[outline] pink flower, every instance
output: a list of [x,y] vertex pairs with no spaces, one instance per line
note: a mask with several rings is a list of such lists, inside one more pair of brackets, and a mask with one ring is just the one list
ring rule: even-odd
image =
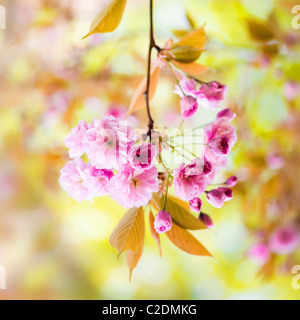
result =
[[190,96],[196,98],[197,100],[197,82],[193,79],[189,79],[185,77],[179,82],[180,86],[176,85],[175,88],[174,92],[182,98],[186,95],[186,96]]
[[90,193],[89,188],[85,183],[85,179],[90,169],[90,165],[87,165],[80,157],[79,159],[67,162],[65,166],[61,169],[60,174],[59,182],[62,188],[66,191],[69,196],[78,201],[81,202],[84,200],[90,200],[90,202],[93,198]]
[[222,167],[226,166],[226,159],[225,155],[229,154],[237,140],[236,130],[234,126],[230,125],[230,123],[234,117],[229,110],[225,112],[223,109],[214,122],[206,126],[204,130],[204,141],[207,145],[205,148],[205,157],[213,166]]
[[154,160],[157,154],[157,151],[155,146],[149,143],[145,143],[143,144],[138,146],[136,145],[132,147],[129,153],[129,160],[131,164],[134,169],[147,169],[151,168],[154,164]]
[[209,145],[209,147],[216,155],[223,156],[228,154],[230,150],[229,139],[226,137],[224,136],[222,137],[215,138],[211,140],[210,141],[208,145]]
[[203,167],[198,164],[199,159],[195,159],[192,163],[186,166],[184,163],[179,166],[179,169],[174,169],[174,179],[173,181],[176,195],[182,199],[188,201],[204,192],[207,186],[207,182],[203,173]]
[[135,131],[124,121],[120,121],[112,116],[109,116],[102,120],[94,120],[92,128],[87,131],[85,140],[86,146],[86,151],[89,158],[94,166],[99,169],[119,169],[121,164],[127,164],[127,156],[129,148],[133,145],[136,139]]
[[213,228],[214,225],[212,220],[210,216],[206,214],[202,213],[199,216],[199,220],[203,222],[207,227],[208,228],[210,229]]
[[247,253],[250,259],[254,262],[262,265],[266,263],[269,259],[270,255],[270,251],[268,246],[265,244],[256,244],[249,248],[248,253]]
[[156,216],[154,223],[154,227],[157,233],[162,233],[166,232],[170,230],[172,226],[172,219],[170,214],[166,211],[160,211]]
[[199,90],[196,95],[197,95],[198,99],[200,99],[200,104],[205,108],[213,109],[218,108],[220,103],[224,98],[225,95],[227,91],[227,87],[223,85],[216,81],[212,81],[212,82],[202,84]]
[[138,207],[146,205],[152,197],[153,193],[158,191],[159,189],[158,170],[157,172],[156,166],[146,170],[137,170],[133,168],[129,163],[121,168],[119,172],[111,179],[110,184],[110,193],[112,198],[114,198],[117,202],[119,204],[126,208]]
[[198,103],[196,98],[189,96],[185,96],[181,99],[180,103],[181,109],[181,114],[183,118],[183,119],[187,119],[191,117],[196,112],[198,108]]
[[274,155],[270,155],[266,157],[266,161],[268,166],[271,170],[277,170],[281,168],[284,164],[284,159],[280,156]]
[[72,129],[71,133],[67,136],[65,143],[66,145],[70,150],[69,149],[69,154],[71,158],[81,157],[85,152],[85,145],[84,141],[86,133],[90,126],[83,120],[79,121],[79,122],[76,127]]
[[217,115],[217,119],[221,119],[226,120],[229,122],[230,122],[237,116],[229,109],[224,109],[220,111]]
[[276,253],[279,254],[289,254],[296,250],[300,243],[300,235],[298,230],[293,226],[289,226],[287,227],[283,227],[279,229],[274,232],[270,239],[269,245],[271,250]]
[[233,198],[232,194],[232,190],[228,188],[217,188],[219,189],[214,189],[207,192],[206,191],[207,200],[211,205],[217,208],[221,208],[226,200],[227,202]]
[[191,210],[196,211],[194,212],[200,213],[202,205],[202,200],[200,198],[196,197],[192,199],[189,202],[189,203]]
[[292,101],[295,100],[300,93],[300,86],[298,82],[290,80],[286,82],[283,88],[284,90],[284,94],[286,98],[288,101]]
[[234,187],[237,183],[238,182],[238,178],[235,176],[231,176],[225,183],[226,185],[230,187]]
[[84,180],[84,184],[89,190],[90,194],[94,197],[100,197],[104,196],[109,195],[109,182],[113,176],[114,175],[112,170],[102,169],[97,169],[94,167],[90,166],[88,174],[87,173]]

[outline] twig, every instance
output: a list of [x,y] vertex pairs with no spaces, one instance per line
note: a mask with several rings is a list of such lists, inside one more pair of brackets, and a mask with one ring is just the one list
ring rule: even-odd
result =
[[150,40],[148,56],[147,75],[147,86],[144,95],[146,102],[147,113],[148,119],[148,130],[147,134],[151,141],[151,131],[153,130],[154,126],[154,121],[151,115],[149,97],[150,82],[151,68],[151,57],[152,49],[155,48],[158,52],[161,51],[160,46],[156,45],[154,37],[153,18],[153,0],[150,0]]

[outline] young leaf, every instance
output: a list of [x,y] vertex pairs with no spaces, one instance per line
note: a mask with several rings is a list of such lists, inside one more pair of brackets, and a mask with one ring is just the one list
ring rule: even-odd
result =
[[[133,112],[144,107],[145,107],[146,103],[145,101],[144,94],[146,90],[147,82],[147,78],[145,77],[140,83],[132,99],[129,109],[127,113],[127,116],[131,114]],[[155,94],[157,87],[160,74],[160,67],[156,67],[151,71],[150,80],[149,97],[149,101],[151,101]]]
[[129,279],[131,282],[132,273],[133,271],[136,267],[142,255],[143,251],[143,248],[140,252],[136,253],[130,250],[127,250],[127,254],[126,256],[127,260],[127,264],[129,268]]
[[162,252],[161,248],[160,237],[158,233],[156,231],[154,227],[154,219],[155,221],[153,214],[151,210],[150,209],[149,216],[149,220],[151,233],[154,239],[157,244],[159,249],[160,257],[162,256]]
[[208,69],[207,67],[197,63],[182,63],[174,60],[173,59],[172,64],[180,69],[184,72],[191,75],[195,76],[200,75],[206,72]]
[[173,223],[171,230],[167,232],[166,233],[170,241],[180,249],[190,254],[204,256],[212,256],[210,252],[190,233],[186,230],[182,228],[175,223]]
[[89,33],[85,36],[84,35],[83,39],[93,34],[98,33],[105,33],[114,31],[117,28],[121,21],[123,15],[127,0],[110,0],[103,8],[99,14],[95,17],[91,24]]
[[190,63],[195,61],[198,60],[202,52],[200,49],[192,47],[186,46],[177,46],[173,48],[169,51],[174,55],[176,61],[182,62],[185,63]]
[[144,219],[144,212],[142,207],[140,208],[133,208],[128,211],[123,217],[118,224],[112,233],[110,237],[109,241],[112,246],[118,250],[118,258],[122,253],[123,251],[128,250],[132,251],[134,253],[139,253],[143,248],[145,232]]
[[[175,197],[168,195],[167,203],[166,205],[166,209],[170,214],[172,218],[172,220],[180,226],[185,229],[196,230],[205,229],[207,228],[202,222],[189,212],[190,208],[188,203],[181,200]],[[157,202],[159,202],[160,208],[163,208],[164,200],[164,196],[159,199],[157,199]]]
[[190,32],[177,43],[173,46],[175,47],[186,46],[196,48],[200,50],[202,50],[206,40],[205,32],[204,27],[206,26],[203,26],[200,28]]

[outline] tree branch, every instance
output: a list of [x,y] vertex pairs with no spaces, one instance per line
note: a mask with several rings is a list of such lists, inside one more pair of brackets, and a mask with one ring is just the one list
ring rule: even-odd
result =
[[148,130],[147,134],[151,141],[151,131],[153,130],[154,126],[154,121],[151,115],[150,107],[149,94],[150,85],[151,67],[151,59],[152,49],[155,48],[158,52],[161,50],[159,46],[156,45],[154,37],[153,18],[153,0],[150,0],[150,40],[148,56],[147,75],[147,83],[146,90],[144,94],[145,100],[146,100],[146,104],[148,120]]

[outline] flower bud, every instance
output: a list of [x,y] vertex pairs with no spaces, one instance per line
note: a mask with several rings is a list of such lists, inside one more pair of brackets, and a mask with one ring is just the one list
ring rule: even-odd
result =
[[154,227],[157,233],[162,233],[166,232],[170,230],[172,226],[172,219],[170,214],[166,211],[160,211],[156,216],[154,223]]
[[197,197],[193,198],[193,199],[189,201],[190,208],[195,212],[200,213],[201,211],[202,204],[202,200],[200,198]]
[[213,228],[214,224],[213,226],[213,222],[209,215],[202,213],[199,216],[199,220],[204,223],[207,227],[207,228],[211,229],[209,228]]
[[226,182],[225,184],[230,187],[234,187],[237,183],[238,182],[238,178],[235,176],[231,176]]

